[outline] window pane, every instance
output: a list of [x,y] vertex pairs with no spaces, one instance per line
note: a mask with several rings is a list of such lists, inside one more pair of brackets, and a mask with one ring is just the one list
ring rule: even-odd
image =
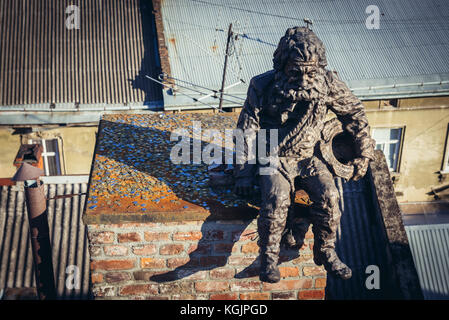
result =
[[391,129],[390,134],[390,140],[399,140],[401,136],[401,132],[402,130],[401,128],[397,128],[395,129]]
[[385,142],[389,140],[390,130],[391,129],[385,128],[375,128],[377,129],[373,129],[373,133],[372,138],[376,140],[377,143],[381,143]]
[[55,156],[47,156],[48,168],[48,175],[52,176],[57,175],[59,175],[59,170],[57,162]]
[[397,153],[398,147],[398,143],[394,144],[390,144],[389,147],[389,155],[387,159],[387,160],[390,170],[396,171],[396,167]]
[[52,139],[50,140],[45,140],[46,146],[46,151],[49,152],[57,152],[58,148],[57,147],[57,139]]
[[384,144],[376,144],[376,150],[379,150],[384,151]]

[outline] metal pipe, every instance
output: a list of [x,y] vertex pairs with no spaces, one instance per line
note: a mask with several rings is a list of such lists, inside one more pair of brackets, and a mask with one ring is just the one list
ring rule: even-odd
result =
[[43,182],[38,177],[43,174],[42,170],[24,162],[15,175],[11,180],[18,181],[24,181],[25,198],[29,223],[29,230],[31,238],[31,242],[36,280],[37,293],[40,300],[49,300],[56,299],[56,292],[52,260],[52,250],[50,240],[49,228],[47,214],[47,208]]
[[223,99],[224,87],[225,89],[226,73],[227,65],[229,54],[229,44],[232,36],[232,22],[229,26],[227,40],[225,55],[224,67],[223,72],[222,84],[220,92],[219,108],[218,108],[221,112],[222,110]]
[[39,180],[29,180],[25,182],[25,192],[30,230],[31,242],[32,247],[36,279],[37,290],[40,300],[50,300],[56,298],[56,293],[55,284],[52,261],[52,247],[51,249],[46,203],[43,182]]

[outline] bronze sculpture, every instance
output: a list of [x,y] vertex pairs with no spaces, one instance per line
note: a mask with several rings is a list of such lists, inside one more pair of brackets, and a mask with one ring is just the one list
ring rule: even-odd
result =
[[245,130],[278,129],[277,151],[279,162],[273,174],[259,174],[263,165],[246,163],[236,165],[234,173],[235,179],[235,192],[241,196],[249,195],[253,189],[254,179],[258,175],[262,201],[258,221],[259,242],[261,262],[260,280],[271,283],[280,281],[280,274],[277,266],[281,240],[295,188],[295,179],[308,194],[312,202],[311,213],[314,237],[314,260],[317,265],[323,265],[328,272],[347,280],[353,275],[351,269],[340,261],[335,251],[336,232],[340,221],[339,195],[334,181],[334,177],[318,149],[322,136],[326,115],[329,109],[335,113],[343,128],[353,139],[356,153],[355,159],[350,163],[354,169],[352,179],[357,180],[365,175],[370,161],[374,158],[374,144],[369,134],[369,127],[362,103],[338,77],[336,73],[325,69],[327,65],[324,46],[320,39],[307,27],[289,28],[280,40],[273,59],[274,69],[254,77],[250,83],[246,100],[236,127]]

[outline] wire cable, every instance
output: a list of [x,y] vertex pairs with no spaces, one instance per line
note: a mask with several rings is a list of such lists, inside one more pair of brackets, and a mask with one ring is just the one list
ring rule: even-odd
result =
[[[159,79],[162,80],[161,77],[170,79],[193,85],[194,86],[207,90],[212,91],[212,92],[217,94],[221,92],[218,90],[212,89],[199,85],[195,84],[191,82],[172,77],[164,73],[163,73],[159,75]],[[224,92],[223,94],[228,96],[231,97],[244,101],[247,99],[243,98],[229,94]],[[241,79],[239,80],[243,83],[244,83]]]
[[[186,96],[190,98],[195,102],[198,102],[202,104],[215,109],[219,111],[220,112],[225,112],[219,109],[219,108],[209,104],[203,102],[194,97],[191,96],[185,93],[181,92],[178,92],[181,94]],[[168,85],[164,84],[164,83],[157,80],[147,75],[145,75],[147,78],[157,83],[163,85],[161,86],[167,87],[171,89],[173,88]]]

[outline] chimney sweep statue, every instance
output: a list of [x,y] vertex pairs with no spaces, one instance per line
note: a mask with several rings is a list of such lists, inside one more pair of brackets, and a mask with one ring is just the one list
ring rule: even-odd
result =
[[[281,240],[295,189],[295,180],[308,194],[313,203],[310,209],[312,228],[314,235],[314,262],[318,265],[323,265],[327,272],[343,279],[349,279],[352,275],[352,270],[340,260],[335,251],[336,232],[340,222],[339,194],[334,181],[334,176],[320,154],[317,147],[322,140],[322,133],[326,115],[329,109],[333,111],[342,125],[344,131],[352,137],[356,157],[348,164],[353,166],[354,171],[352,179],[356,181],[366,174],[370,159],[374,159],[374,141],[370,138],[369,127],[362,103],[338,77],[336,73],[325,69],[327,63],[324,45],[314,32],[307,27],[294,27],[287,30],[274,53],[274,69],[254,77],[250,83],[245,103],[239,117],[237,127],[244,130],[252,129],[255,134],[261,129],[277,129],[278,134],[277,151],[279,161],[270,174],[262,173],[264,166],[259,161],[253,165],[247,161],[235,166],[235,193],[241,196],[248,196],[253,192],[256,175],[258,177],[262,201],[258,221],[259,242],[261,263],[260,281],[274,283],[280,281],[280,274],[277,266]],[[248,156],[248,142],[245,141],[245,155]]]

